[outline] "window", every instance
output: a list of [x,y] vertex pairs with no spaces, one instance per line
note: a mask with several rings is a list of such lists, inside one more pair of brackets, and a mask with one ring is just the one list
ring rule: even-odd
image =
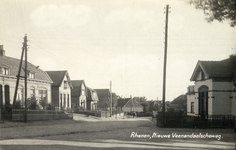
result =
[[34,79],[35,79],[35,73],[29,72],[29,78]]
[[191,113],[194,113],[194,102],[191,102]]
[[23,104],[23,87],[18,87],[17,94],[17,100],[20,101],[21,101],[22,106]]
[[45,89],[40,89],[39,92],[39,96],[38,94],[39,98],[39,102],[41,100],[47,100],[47,90]]
[[64,107],[66,107],[66,94],[64,94]]
[[2,74],[5,75],[9,75],[9,68],[2,68]]
[[67,107],[69,107],[69,93],[67,96]]
[[85,91],[86,90],[82,89],[82,94],[80,95],[85,95]]
[[33,87],[31,87],[30,92],[31,98],[34,97],[35,97],[35,88]]
[[64,89],[67,89],[68,88],[68,84],[67,81],[64,81]]

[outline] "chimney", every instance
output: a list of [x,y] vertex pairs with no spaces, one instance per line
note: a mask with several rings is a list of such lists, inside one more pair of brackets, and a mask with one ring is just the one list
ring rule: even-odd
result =
[[0,45],[0,56],[5,56],[5,50],[3,50],[3,45]]

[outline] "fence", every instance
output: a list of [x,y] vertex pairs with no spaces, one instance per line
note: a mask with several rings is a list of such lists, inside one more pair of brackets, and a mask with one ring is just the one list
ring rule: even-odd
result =
[[[63,119],[72,119],[73,117],[73,115],[69,114],[65,114],[64,111],[58,110],[27,110],[27,120],[31,121],[40,120],[46,120]],[[12,112],[12,121],[22,121],[24,120],[24,116],[25,110],[21,109],[13,109]]]
[[163,117],[162,115],[158,115],[156,116],[157,122],[157,126],[161,127],[165,127],[184,128],[235,128],[236,126],[236,116],[214,115],[208,115],[203,117],[201,116],[190,116],[182,115],[184,116],[172,115],[165,115],[165,119],[163,121]]

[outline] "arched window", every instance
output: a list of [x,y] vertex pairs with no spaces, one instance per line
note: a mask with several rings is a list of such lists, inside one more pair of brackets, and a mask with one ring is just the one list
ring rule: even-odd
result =
[[5,91],[5,103],[6,105],[10,105],[10,89],[9,85],[5,85],[4,87]]

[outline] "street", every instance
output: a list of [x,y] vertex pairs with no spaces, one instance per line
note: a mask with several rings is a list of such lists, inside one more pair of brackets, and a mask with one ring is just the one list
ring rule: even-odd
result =
[[141,120],[131,118],[131,119],[125,119],[117,121],[116,120],[87,122],[83,121],[64,120],[49,122],[35,122],[26,124],[20,123],[16,126],[13,125],[1,127],[1,150],[8,150],[15,149],[19,150],[32,149],[73,149],[126,149],[200,149],[235,149],[235,132],[231,129],[190,129],[162,128],[156,127],[155,123],[149,119]]

